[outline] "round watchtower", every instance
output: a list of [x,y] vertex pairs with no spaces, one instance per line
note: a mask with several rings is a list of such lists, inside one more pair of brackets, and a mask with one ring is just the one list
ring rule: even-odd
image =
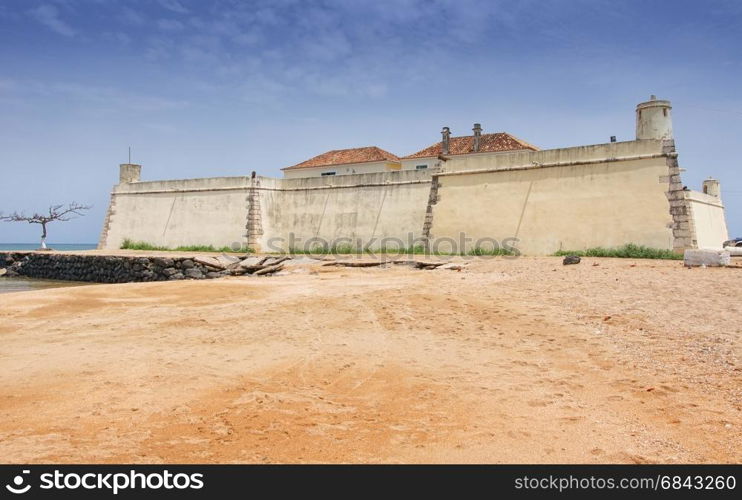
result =
[[658,100],[655,95],[652,95],[649,101],[643,102],[637,105],[636,110],[636,140],[654,139],[658,140],[669,139],[673,139],[673,134],[671,112],[672,107],[670,101],[666,100]]

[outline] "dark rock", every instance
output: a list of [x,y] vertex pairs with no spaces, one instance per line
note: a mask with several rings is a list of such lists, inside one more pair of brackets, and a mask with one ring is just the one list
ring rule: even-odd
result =
[[195,264],[192,260],[188,259],[186,259],[180,262],[180,267],[183,269],[189,269],[194,267],[196,265]]
[[169,277],[170,280],[181,280],[185,279],[185,276],[181,273],[179,272],[174,274]]
[[184,275],[189,278],[197,279],[201,279],[205,278],[203,273],[200,269],[190,268],[185,270]]
[[170,258],[165,258],[157,257],[152,259],[152,262],[157,266],[164,268],[172,268],[174,265],[174,261]]
[[175,268],[171,267],[164,268],[161,272],[164,276],[169,277],[177,273],[178,272]]
[[563,265],[567,265],[578,264],[581,262],[581,258],[579,256],[575,255],[567,255],[563,260]]

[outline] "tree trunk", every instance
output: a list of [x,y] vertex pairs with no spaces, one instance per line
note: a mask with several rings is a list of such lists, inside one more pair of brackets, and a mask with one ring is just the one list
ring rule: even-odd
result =
[[41,249],[45,250],[47,249],[46,242],[47,232],[46,227],[46,223],[42,223],[42,228],[41,245]]

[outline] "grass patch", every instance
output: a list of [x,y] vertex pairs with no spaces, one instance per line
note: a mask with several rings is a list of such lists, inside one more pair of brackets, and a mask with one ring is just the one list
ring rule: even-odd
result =
[[517,250],[506,248],[483,248],[477,247],[469,250],[465,255],[474,256],[518,256],[521,254]]
[[157,251],[201,252],[241,253],[253,253],[252,249],[246,249],[242,248],[236,250],[229,246],[225,246],[217,248],[212,245],[196,245],[180,246],[173,248],[153,245],[149,243],[141,241],[133,241],[127,238],[123,242],[120,247],[121,249],[134,250]]
[[120,247],[121,249],[134,250],[164,251],[171,250],[171,249],[167,247],[157,246],[141,241],[133,241],[127,238],[123,242]]
[[219,247],[217,248],[211,245],[192,245],[188,246],[180,246],[175,248],[174,251],[193,252],[210,252],[233,253],[253,253],[253,249],[242,249],[234,250],[232,247],[228,246]]
[[573,251],[559,250],[552,255],[558,256],[575,255],[582,257],[602,257],[625,258],[654,259],[683,260],[683,255],[676,253],[672,250],[658,249],[630,243],[622,246],[613,248],[594,247],[586,250]]

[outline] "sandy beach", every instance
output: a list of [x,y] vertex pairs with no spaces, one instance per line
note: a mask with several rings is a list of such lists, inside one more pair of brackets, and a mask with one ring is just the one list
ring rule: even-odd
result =
[[732,296],[742,282],[740,269],[686,269],[677,261],[584,258],[580,265],[565,266],[555,257],[500,259],[472,259],[463,271],[422,271],[403,266],[364,269],[315,266],[272,277],[86,286],[4,294],[0,311],[0,456],[12,463],[208,462],[227,463],[465,462],[669,463],[742,462],[742,305]]

